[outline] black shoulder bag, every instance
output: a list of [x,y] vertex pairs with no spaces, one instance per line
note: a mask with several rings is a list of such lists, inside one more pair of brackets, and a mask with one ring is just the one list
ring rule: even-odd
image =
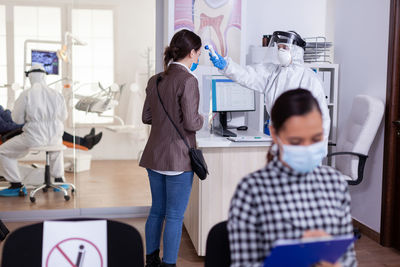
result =
[[159,100],[167,116],[171,122],[181,138],[182,139],[189,150],[189,154],[191,162],[191,165],[192,169],[197,176],[202,180],[206,179],[208,172],[207,164],[206,163],[204,159],[202,151],[200,149],[192,148],[190,147],[185,139],[177,127],[168,113],[164,105],[159,93],[158,87],[159,83],[162,79],[162,77],[160,74],[157,78],[156,84],[156,88]]

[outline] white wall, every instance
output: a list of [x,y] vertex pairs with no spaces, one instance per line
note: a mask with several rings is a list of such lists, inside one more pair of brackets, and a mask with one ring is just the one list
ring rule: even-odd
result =
[[323,36],[332,37],[331,31],[327,31],[331,28],[327,21],[327,12],[328,0],[288,0],[284,1],[278,0],[253,0],[249,1],[243,1],[246,13],[245,29],[246,39],[246,55],[250,45],[261,46],[262,42],[262,36],[266,34],[272,34],[274,31],[281,30],[285,31],[290,30],[294,30],[303,37],[308,37]]
[[115,78],[117,82],[130,83],[136,81],[135,73],[143,73],[147,72],[145,55],[146,49],[149,46],[152,50],[152,58],[154,61],[155,41],[155,0],[148,0],[144,1],[140,0],[121,0],[117,1],[113,0],[107,0],[117,6],[115,14],[117,27],[116,32],[116,59]]
[[[336,0],[335,11],[335,63],[340,63],[339,88],[339,115],[338,132],[344,126],[345,120],[350,111],[353,98],[359,94],[365,94],[377,97],[385,102],[386,94],[387,65],[389,18],[390,0]],[[382,123],[370,151],[365,171],[364,181],[359,185],[351,187],[352,205],[352,213],[353,217],[377,232],[380,232],[382,177],[384,134],[384,123]]]

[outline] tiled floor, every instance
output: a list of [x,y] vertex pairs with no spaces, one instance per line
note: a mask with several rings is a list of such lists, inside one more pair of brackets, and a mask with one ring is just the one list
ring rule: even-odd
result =
[[[372,240],[365,236],[356,242],[356,250],[358,262],[360,267],[400,267],[400,252],[390,248],[386,248],[381,246]],[[197,255],[189,237],[186,231],[183,230],[181,245],[178,257],[177,266],[182,267],[199,267],[204,266],[204,258]],[[131,219],[119,219],[117,220],[131,225],[133,225],[141,234],[144,241],[144,234],[145,218],[133,218]],[[10,222],[5,224],[11,231],[23,226],[31,223],[24,223]],[[0,250],[2,250],[2,243],[0,243]]]

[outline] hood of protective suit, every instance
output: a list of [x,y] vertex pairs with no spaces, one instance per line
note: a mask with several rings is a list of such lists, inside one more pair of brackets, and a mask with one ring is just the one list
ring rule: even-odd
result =
[[63,96],[58,92],[48,87],[45,79],[46,73],[42,65],[34,65],[30,70],[26,72],[31,84],[31,88],[24,90],[15,102],[14,108],[12,114],[12,120],[19,124],[24,124],[23,130],[23,134],[26,138],[27,146],[40,146],[61,143],[61,138],[64,131],[64,127],[63,123],[67,116],[67,112],[65,102]]
[[300,47],[296,45],[292,45],[292,47],[290,49],[290,53],[292,57],[292,63],[290,64],[295,64],[297,65],[302,64],[300,65],[304,64],[304,52],[303,48]]
[[45,73],[37,72],[32,72],[28,75],[30,82],[30,83],[33,88],[33,85],[37,83],[45,87],[47,87],[46,80],[46,75]]

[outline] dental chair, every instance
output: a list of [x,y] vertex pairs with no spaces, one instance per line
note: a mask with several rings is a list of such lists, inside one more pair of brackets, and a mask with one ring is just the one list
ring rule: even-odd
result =
[[70,186],[71,188],[71,192],[74,193],[76,189],[74,185],[70,183],[62,183],[56,182],[52,183],[50,179],[50,165],[49,152],[57,152],[65,150],[66,148],[65,146],[60,144],[60,145],[37,147],[35,147],[30,149],[31,152],[38,152],[38,153],[42,151],[46,153],[46,162],[44,176],[44,184],[34,189],[30,192],[30,199],[32,203],[36,201],[35,195],[38,191],[43,190],[43,192],[47,192],[48,188],[52,188],[60,190],[64,194],[64,198],[67,202],[70,198],[69,194],[68,196],[68,191],[64,188],[61,186]]
[[364,175],[364,169],[368,155],[369,150],[375,137],[384,114],[385,107],[383,102],[379,99],[366,95],[357,95],[353,101],[352,108],[346,123],[339,133],[336,148],[336,152],[327,155],[327,157],[335,157],[335,168],[344,175],[349,185],[357,185],[362,182]]

